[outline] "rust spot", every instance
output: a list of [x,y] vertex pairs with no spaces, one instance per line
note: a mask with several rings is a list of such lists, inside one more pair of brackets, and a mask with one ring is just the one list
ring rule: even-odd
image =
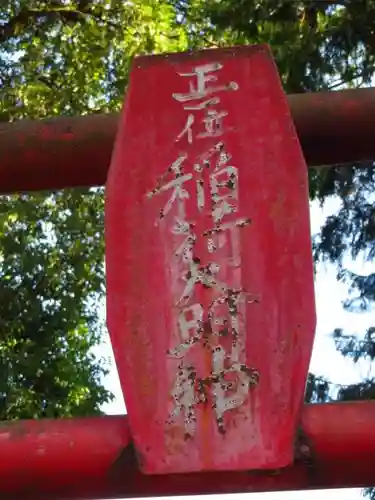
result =
[[[125,471],[134,469],[135,470],[141,467],[142,459],[139,463],[140,456],[135,447],[133,442],[130,442],[127,446],[122,449],[119,454],[112,464],[108,472],[108,475],[111,481],[114,481],[123,477]],[[129,474],[129,479],[131,476]]]
[[249,475],[256,477],[268,477],[277,476],[283,473],[284,469],[265,469],[267,470],[259,469],[253,469],[255,470],[250,470],[248,471]]
[[314,452],[312,442],[301,427],[299,427],[296,434],[295,441],[294,445],[295,451],[294,450],[295,461],[309,465],[313,463],[314,456]]

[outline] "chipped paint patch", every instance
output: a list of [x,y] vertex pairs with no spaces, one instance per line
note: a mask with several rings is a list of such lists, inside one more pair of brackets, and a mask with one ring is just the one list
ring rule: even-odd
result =
[[[172,404],[166,425],[178,424],[183,426],[185,438],[192,438],[197,432],[197,406],[210,404],[219,432],[225,435],[225,414],[236,410],[246,402],[251,388],[259,383],[259,371],[246,365],[245,337],[246,333],[246,309],[248,304],[257,302],[253,295],[242,289],[240,232],[252,223],[249,217],[238,217],[239,205],[239,168],[232,163],[232,154],[227,150],[223,136],[235,127],[226,127],[228,112],[224,109],[212,108],[222,102],[217,94],[238,89],[238,83],[217,84],[219,70],[224,66],[216,62],[194,67],[191,73],[178,73],[183,77],[190,77],[188,93],[174,92],[172,98],[182,104],[188,115],[174,141],[181,145],[185,144],[187,149],[180,153],[158,180],[155,188],[147,194],[148,198],[168,193],[167,201],[161,209],[156,224],[160,227],[167,228],[177,242],[170,265],[173,285],[173,299],[177,314],[176,318],[177,344],[172,344],[167,353],[167,358],[179,360],[170,394]],[[204,354],[210,365],[207,372],[192,362],[190,354],[195,349]],[[193,158],[189,153],[192,144],[208,138],[215,142]],[[209,302],[201,297],[210,297]]]

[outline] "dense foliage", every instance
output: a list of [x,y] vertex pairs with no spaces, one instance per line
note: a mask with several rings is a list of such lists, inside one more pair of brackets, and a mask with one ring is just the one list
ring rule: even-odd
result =
[[[1,320],[0,353],[1,372],[0,391],[0,419],[85,415],[99,412],[102,403],[110,401],[111,395],[102,385],[107,366],[95,359],[93,349],[102,340],[103,328],[99,313],[104,290],[103,249],[103,190],[76,190],[0,197],[0,279],[0,316]],[[1,121],[110,111],[120,109],[126,84],[129,64],[135,54],[186,48],[184,30],[175,24],[173,7],[157,2],[102,2],[26,1],[0,2],[0,83],[1,87],[0,116]]]

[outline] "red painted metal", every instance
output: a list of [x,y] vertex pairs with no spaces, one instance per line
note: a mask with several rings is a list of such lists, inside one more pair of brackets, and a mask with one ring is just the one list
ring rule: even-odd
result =
[[[96,186],[105,184],[119,117],[115,114],[94,114],[80,117],[62,117],[38,121],[24,120],[13,123],[0,123],[0,192],[5,193],[19,191],[68,188],[79,186]],[[303,151],[308,165],[326,165],[365,160],[373,160],[375,156],[375,143],[374,139],[375,121],[375,88],[289,95],[288,101]]]
[[96,477],[103,479],[108,473],[108,468],[116,459],[121,452],[130,442],[130,435],[126,419],[122,417],[107,417],[103,418],[17,421],[0,423],[0,497],[5,500],[7,494],[16,492],[21,495],[40,489],[44,493],[51,491],[60,492],[60,488],[64,488],[66,484],[88,484]]
[[127,417],[104,417],[83,419],[48,421],[3,422],[0,427],[0,500],[71,500],[123,498],[197,494],[212,494],[368,486],[373,484],[375,471],[375,402],[356,402],[305,406],[300,423],[307,441],[296,450],[310,460],[298,460],[291,466],[280,471],[249,472],[244,471],[201,473],[160,476],[145,476],[140,473],[137,466],[134,449],[130,440]]
[[[282,366],[267,368],[262,351],[249,350],[247,373],[255,374],[249,368],[256,368],[261,375],[243,413],[250,421],[250,426],[239,421],[238,433],[246,447],[237,439],[231,424],[238,423],[238,413],[224,418],[225,434],[212,425],[214,408],[208,410],[212,397],[198,411],[198,438],[182,439],[172,431],[166,447],[169,463],[163,464],[163,433],[153,431],[163,429],[164,420],[158,418],[167,407],[164,401],[154,401],[160,394],[160,382],[166,389],[169,374],[162,365],[152,381],[154,351],[163,348],[164,336],[157,341],[142,334],[155,327],[154,335],[160,335],[166,314],[154,305],[154,314],[147,317],[147,331],[136,314],[124,326],[129,334],[126,345],[140,363],[134,370],[133,386],[129,386],[132,436],[127,416],[51,421],[2,422],[0,426],[0,498],[23,500],[74,500],[166,495],[230,493],[319,488],[372,486],[375,469],[375,403],[362,403],[304,406],[301,416],[298,412],[303,390],[300,384],[306,371],[310,348],[301,342],[296,330],[289,331],[283,349]],[[0,192],[104,184],[117,123],[116,115],[95,115],[88,117],[0,125]],[[296,268],[305,272],[311,264],[311,256],[304,254],[305,208],[288,193],[274,200],[274,212],[266,214],[262,201],[260,160],[256,176],[246,170],[244,176],[248,189],[254,188],[259,212],[252,216],[252,238],[241,235],[241,245],[245,243],[244,264],[256,264],[260,276],[270,274],[275,282],[273,303],[281,304],[284,299],[307,301],[286,312],[300,314],[302,319],[292,318],[294,324],[307,325],[302,331],[311,341],[312,315],[311,289],[306,295],[298,294],[289,281],[294,277],[300,285],[307,279]],[[375,155],[374,89],[287,97],[304,152],[310,165],[372,159]],[[133,196],[134,206],[114,204],[112,208],[127,208],[129,213],[147,214],[144,219],[135,218],[135,223],[143,225],[132,240],[115,239],[117,224],[126,221],[122,212],[111,213],[113,225],[108,234],[112,241],[110,262],[124,264],[131,279],[129,287],[138,299],[132,304],[143,315],[158,293],[168,290],[168,284],[160,283],[161,272],[148,276],[148,271],[161,268],[160,247],[147,251],[144,235],[162,239],[148,217],[158,206],[151,200],[152,209],[148,212],[139,206],[142,184],[151,181],[151,176],[173,150],[162,149],[154,159],[151,146],[161,138],[161,146],[180,115],[176,112],[170,121],[163,115],[164,124],[145,143],[138,137],[120,135],[130,152],[132,147],[142,145],[142,154],[152,160],[149,173],[139,178],[127,177],[126,187]],[[258,51],[247,60],[252,76],[245,81],[242,66],[229,62],[234,73],[221,73],[249,86],[255,86],[258,93],[257,109],[272,104],[276,114],[283,109],[285,118],[266,124],[266,116],[259,112],[260,126],[255,127],[256,114],[248,113],[246,125],[239,127],[243,150],[247,151],[256,138],[263,140],[262,153],[277,156],[275,141],[294,138],[283,94],[278,94],[278,103],[267,103],[277,95],[271,75],[257,85],[257,72],[264,70],[262,57],[253,68],[251,58],[263,53]],[[285,277],[270,258],[272,239],[262,241],[273,220],[274,235],[289,231],[288,241],[296,243],[294,256],[283,248],[275,246],[275,254],[294,271]],[[153,472],[187,470],[181,457],[185,451],[172,449],[176,444],[185,447],[197,473],[165,475],[143,475],[140,471]],[[242,100],[242,108],[223,97],[222,101],[230,112],[239,116],[250,109],[254,95],[250,91]],[[123,382],[131,377],[127,372],[123,340],[117,335],[116,348]],[[257,460],[260,467],[286,466],[282,470],[199,472],[204,469],[253,468]],[[251,312],[261,310],[272,291],[264,286],[265,293],[252,296]],[[281,186],[287,160],[285,156],[267,183]],[[240,215],[246,215],[247,208],[255,208],[240,184]],[[186,58],[170,56],[163,68],[186,68]],[[306,196],[306,178],[295,176],[286,180],[292,193],[299,192],[295,185],[300,181]],[[250,317],[253,323],[269,329],[272,320],[256,312]],[[120,254],[123,249],[132,257],[137,251],[140,262],[131,270]],[[246,338],[247,346],[269,351],[269,345],[258,343],[260,328],[254,338]],[[292,166],[303,163],[296,144],[288,152]],[[123,304],[112,302],[112,326],[121,318]],[[251,427],[259,414],[265,420],[261,429],[263,444]],[[111,271],[112,291],[120,290],[117,280],[122,277],[123,268]],[[268,416],[274,404],[286,407],[273,419]],[[285,227],[281,221],[290,219],[290,211],[302,217]],[[156,80],[150,84],[164,96],[169,87],[157,84]],[[205,363],[196,352],[191,358],[201,370]],[[272,149],[270,136],[256,136],[267,125],[272,132]],[[260,241],[267,252],[252,260]],[[209,291],[202,290],[202,304],[210,304]],[[216,384],[218,379],[199,376],[201,382]],[[253,151],[248,151],[247,162],[259,152],[253,143]],[[152,295],[143,284],[151,277]],[[145,117],[139,113],[135,123],[145,124]],[[154,64],[146,58],[139,60],[140,66]],[[171,242],[164,237],[164,249],[171,250]],[[297,366],[293,365],[292,349],[298,358]],[[165,110],[163,98],[155,106]],[[301,436],[292,449],[292,437]],[[255,226],[266,221],[261,233]],[[232,58],[227,50],[224,57],[226,63]],[[129,157],[134,164],[138,149]],[[264,81],[274,91],[263,90]],[[290,296],[279,292],[282,284]],[[139,405],[136,391],[144,398]],[[253,284],[246,274],[243,282]],[[110,189],[116,188],[114,175]],[[228,450],[236,455],[226,458]],[[297,423],[301,432],[294,434]],[[190,204],[188,214],[195,214]],[[146,413],[140,420],[138,411]],[[278,391],[271,385],[279,383]]]
[[135,59],[106,188],[106,238],[107,322],[136,447],[142,458],[142,471],[150,474],[215,470],[274,469],[290,465],[315,332],[315,314],[308,200],[307,170],[272,56],[264,45]]

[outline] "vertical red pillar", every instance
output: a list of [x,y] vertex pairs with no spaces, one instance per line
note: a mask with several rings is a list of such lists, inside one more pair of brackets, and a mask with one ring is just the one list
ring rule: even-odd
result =
[[144,473],[162,473],[213,470],[276,468],[288,465],[293,459],[293,445],[314,337],[315,317],[308,203],[307,170],[273,59],[267,47],[258,46],[139,58],[134,62],[106,188],[106,251],[108,324],[135,445]]

